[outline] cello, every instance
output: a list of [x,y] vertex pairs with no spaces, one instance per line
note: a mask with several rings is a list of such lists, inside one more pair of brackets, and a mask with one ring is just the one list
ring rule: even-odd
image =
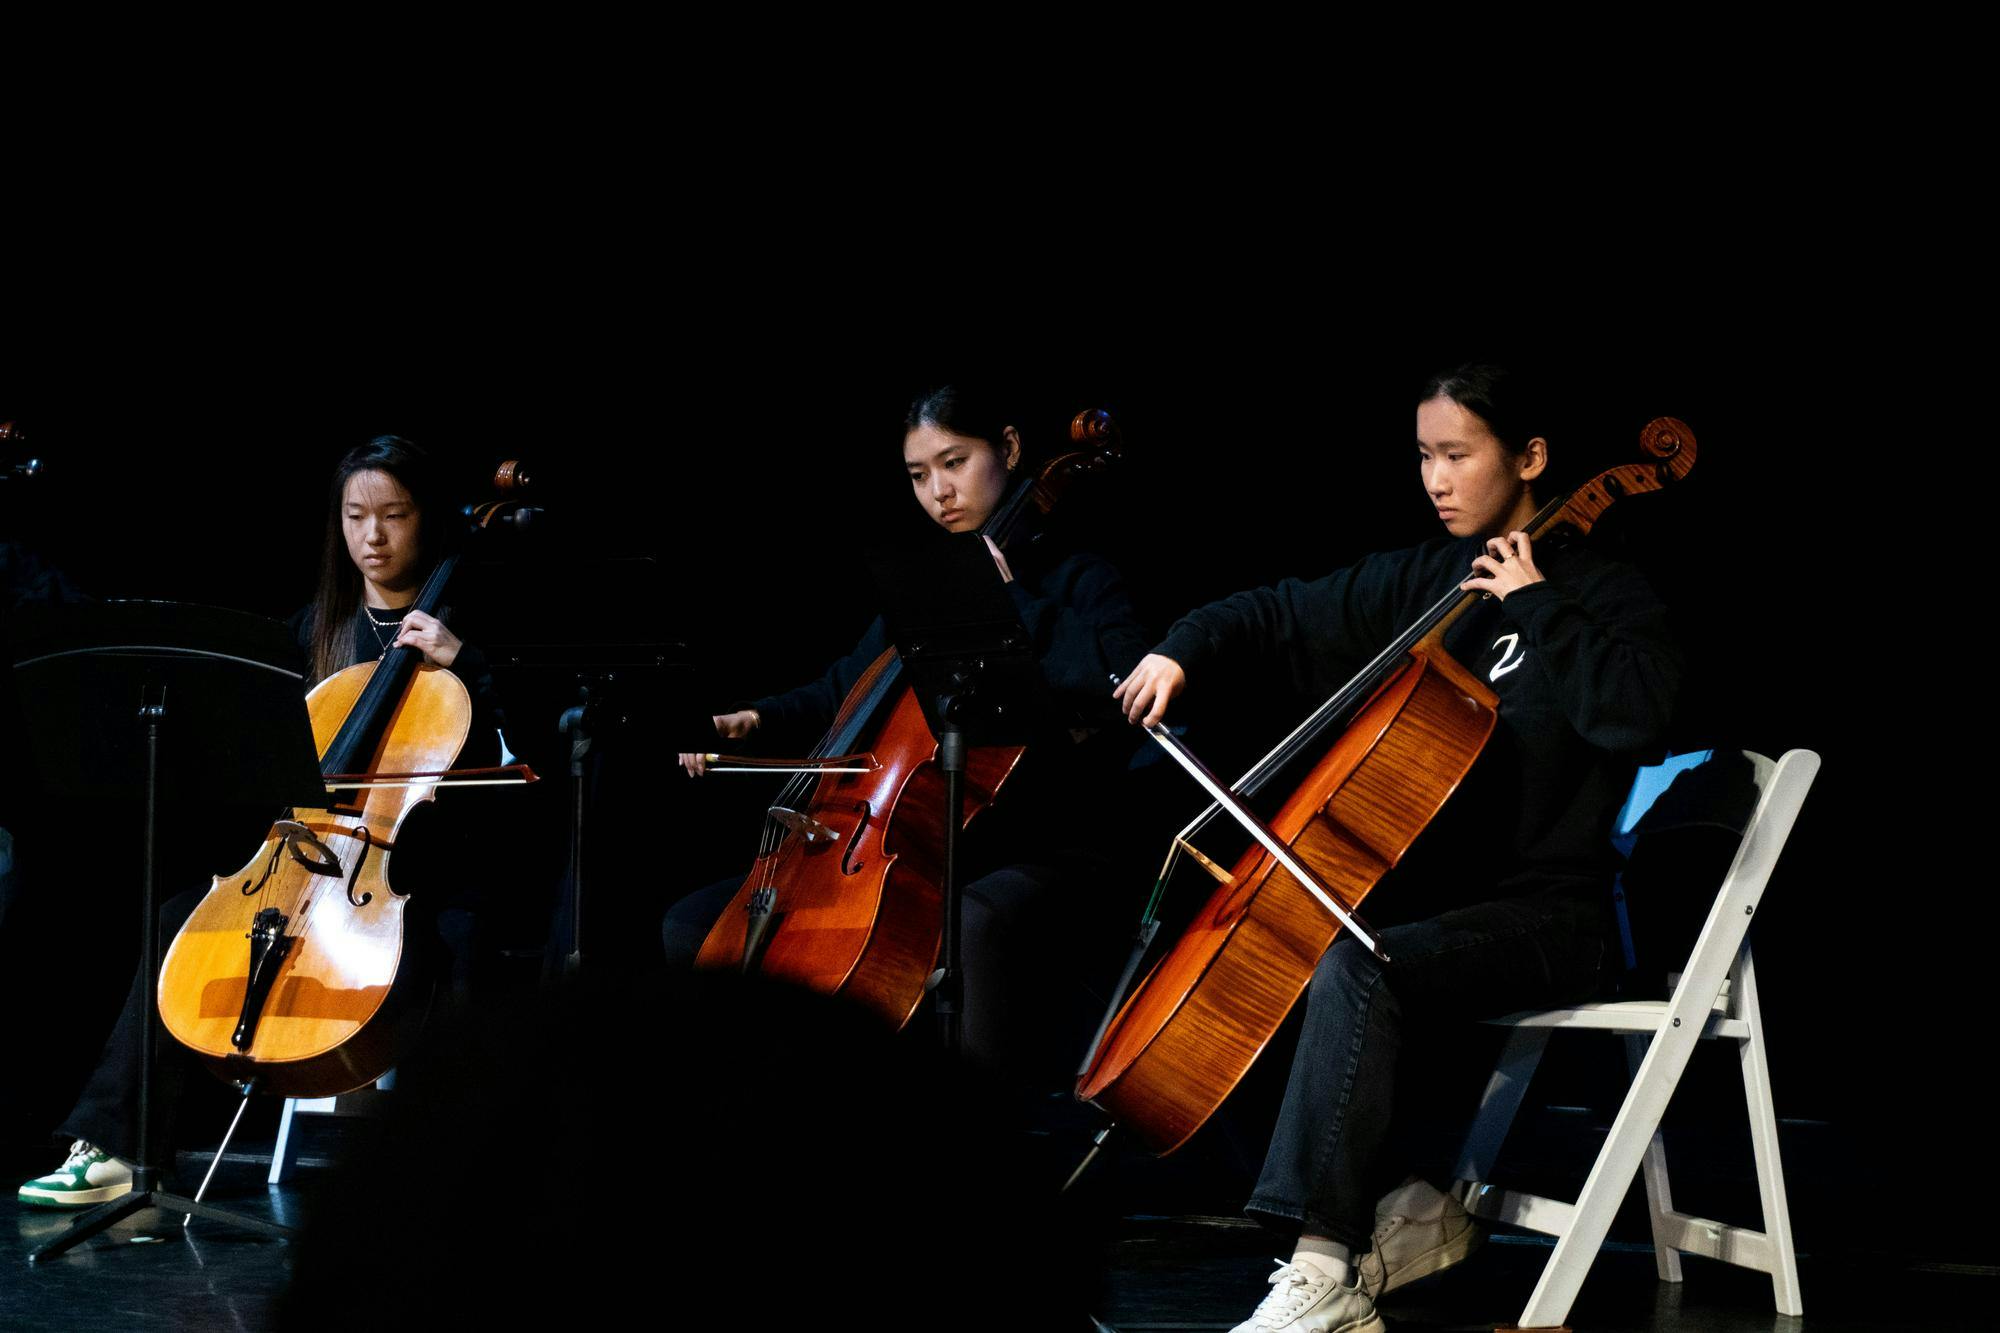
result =
[[[802,769],[769,809],[752,869],[705,939],[694,961],[699,968],[734,968],[855,999],[900,1029],[921,1002],[943,938],[943,830],[937,813],[944,801],[945,777],[937,761],[937,745],[893,647],[876,658],[850,689],[824,738],[804,760],[748,760],[719,755],[709,772]],[[1072,450],[1052,458],[1018,484],[980,530],[999,547],[1027,540],[1077,480],[1102,472],[1119,457],[1118,429],[1102,410],[1081,412],[1069,423]],[[994,800],[1023,757],[1022,747],[974,747],[966,758],[964,826]]]
[[[1491,689],[1444,650],[1444,633],[1485,593],[1454,590],[1435,602],[1232,788],[1225,789],[1178,740],[1157,725],[1149,731],[1218,801],[1177,837],[1160,876],[1163,885],[1184,852],[1220,883],[1183,935],[1109,1019],[1077,1084],[1077,1096],[1106,1111],[1149,1150],[1164,1155],[1187,1141],[1231,1092],[1280,1027],[1343,928],[1380,954],[1355,910],[1380,878],[1396,864],[1461,783],[1495,726],[1498,700]],[[1657,418],[1641,431],[1640,446],[1650,461],[1614,467],[1544,506],[1525,527],[1536,543],[1576,541],[1621,496],[1665,488],[1689,474],[1696,458],[1693,434],[1675,418]],[[1228,870],[1200,852],[1187,840],[1220,809],[1227,809],[1257,840]],[[1241,804],[1315,754],[1319,756],[1266,825]]]
[[[158,978],[159,1013],[169,1032],[223,1078],[283,1096],[329,1096],[367,1085],[391,1067],[394,1027],[387,1002],[401,962],[405,900],[388,882],[397,835],[411,811],[434,798],[435,788],[461,781],[485,784],[535,781],[528,766],[453,771],[474,715],[469,691],[451,671],[424,663],[420,649],[404,645],[326,677],[308,693],[307,705],[329,799],[323,808],[284,811],[244,868],[216,879],[168,949]],[[435,616],[461,557],[453,552],[438,560],[410,609]],[[495,500],[468,511],[474,528],[487,527],[516,505]],[[517,488],[523,477],[517,463],[503,464],[494,482],[503,493]]]

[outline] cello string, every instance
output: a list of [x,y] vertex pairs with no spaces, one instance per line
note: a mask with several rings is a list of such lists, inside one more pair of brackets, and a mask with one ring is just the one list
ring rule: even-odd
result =
[[[1295,729],[1247,770],[1229,789],[1243,796],[1253,795],[1276,773],[1284,768],[1343,719],[1355,697],[1372,691],[1418,640],[1460,598],[1468,595],[1454,589],[1430,608],[1335,693],[1313,711]],[[1183,832],[1183,838],[1203,831],[1223,810],[1219,802],[1212,802]]]
[[[1460,600],[1471,595],[1455,588],[1423,613],[1335,693],[1308,715],[1295,729],[1247,770],[1229,789],[1238,795],[1253,795],[1271,778],[1343,720],[1356,697],[1373,691],[1425,633]],[[1186,838],[1202,831],[1223,811],[1219,801],[1208,805],[1181,835]]]
[[[298,876],[299,881],[286,898],[286,913],[290,936],[301,945],[311,932],[313,923],[310,912],[315,881],[318,876],[293,863],[287,869]],[[333,843],[329,840],[323,840],[331,850]]]
[[[300,887],[292,902],[291,920],[296,923],[304,921],[294,937],[303,942],[312,931],[314,920],[312,910],[315,905],[315,896],[322,887],[319,881],[329,877],[303,870]],[[361,841],[340,830],[336,823],[323,840],[343,867],[350,864],[348,857],[354,855]],[[346,876],[333,877],[345,893]]]
[[1231,787],[1241,794],[1252,794],[1278,769],[1283,767],[1338,722],[1356,696],[1373,690],[1408,651],[1455,603],[1469,595],[1455,588],[1422,614],[1346,683],[1302,721],[1299,726]]
[[778,822],[775,817],[767,813],[760,836],[757,864],[761,867],[758,888],[768,887],[774,872],[775,853],[783,835]]
[[[269,905],[273,881],[279,873],[281,860],[284,856],[285,848],[283,835],[274,828],[270,836],[276,843],[268,857],[263,858],[265,863],[262,882],[257,886],[257,907],[261,910]],[[295,812],[288,809],[283,817],[293,817]]]

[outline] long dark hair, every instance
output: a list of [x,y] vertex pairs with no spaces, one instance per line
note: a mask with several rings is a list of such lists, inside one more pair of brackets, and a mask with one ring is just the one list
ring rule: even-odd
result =
[[341,517],[346,484],[355,474],[368,471],[382,471],[397,480],[411,495],[417,512],[424,564],[435,558],[442,503],[433,461],[421,447],[394,435],[382,435],[350,450],[337,463],[330,484],[325,538],[317,590],[311,614],[310,668],[315,683],[349,666],[354,634],[353,623],[362,602],[362,577],[347,551]]

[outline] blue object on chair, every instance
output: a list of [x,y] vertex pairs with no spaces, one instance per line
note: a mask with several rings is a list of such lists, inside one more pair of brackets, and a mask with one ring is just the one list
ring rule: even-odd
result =
[[[1629,858],[1636,843],[1638,824],[1680,773],[1694,769],[1712,758],[1714,750],[1700,750],[1671,755],[1658,764],[1643,766],[1638,770],[1631,790],[1615,821],[1611,841],[1621,855]],[[1638,965],[1626,899],[1623,871],[1614,877],[1613,898],[1625,970],[1631,973]]]

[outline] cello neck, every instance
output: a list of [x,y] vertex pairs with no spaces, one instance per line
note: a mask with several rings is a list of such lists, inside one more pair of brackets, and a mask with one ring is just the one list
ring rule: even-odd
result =
[[[322,774],[352,774],[366,771],[394,712],[423,658],[419,649],[405,646],[389,648],[377,665],[374,673],[322,758]],[[449,553],[438,562],[409,610],[435,615],[459,556]]]
[[1030,522],[1051,512],[1076,480],[1105,470],[1120,459],[1122,447],[1121,432],[1107,411],[1088,408],[1071,419],[1068,441],[1075,447],[1054,457],[1034,471],[1023,475],[980,531],[1004,550],[1019,537],[1036,538]]

